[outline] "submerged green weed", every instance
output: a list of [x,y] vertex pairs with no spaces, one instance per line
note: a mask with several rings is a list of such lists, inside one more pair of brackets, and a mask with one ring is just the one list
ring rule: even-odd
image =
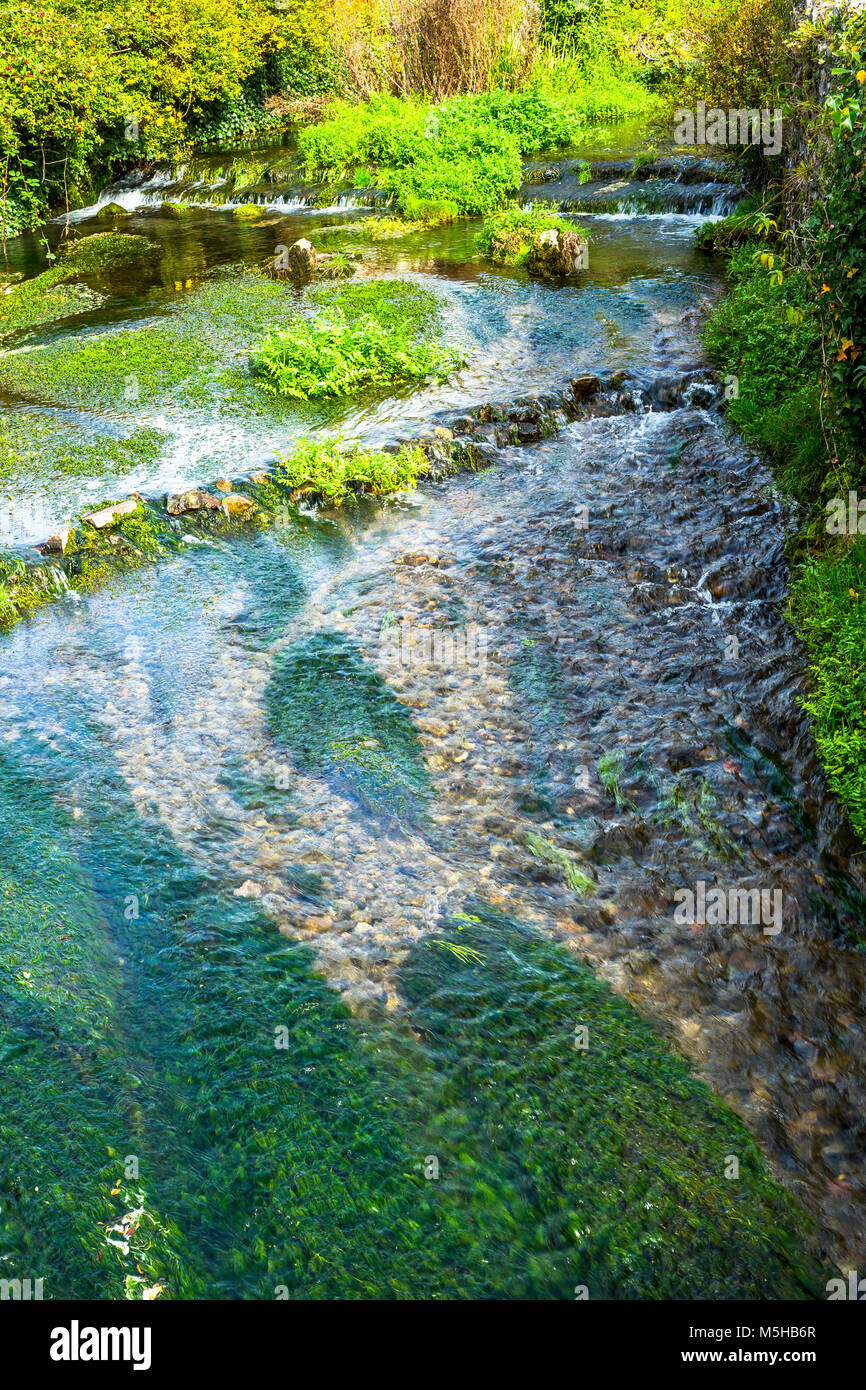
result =
[[598,776],[605,790],[613,799],[619,809],[634,809],[635,803],[625,794],[622,784],[630,761],[628,756],[622,749],[602,755],[597,764]]
[[278,655],[266,696],[274,739],[290,748],[301,766],[329,776],[374,813],[412,819],[417,815],[428,793],[428,776],[418,735],[407,711],[351,642],[337,633],[323,632],[300,642]]
[[[483,1164],[485,1193],[482,1209],[488,1238],[506,1230],[505,1211],[510,1211],[513,1235],[501,1246],[514,1297],[570,1297],[581,1283],[591,1298],[670,1299],[752,1297],[817,1297],[822,1278],[799,1243],[806,1225],[792,1198],[773,1182],[742,1122],[716,1100],[629,1005],[559,946],[478,904],[461,920],[460,951],[443,949],[438,937],[417,943],[399,974],[413,1026],[422,1033],[442,1082],[443,1110],[432,1119],[428,1152],[440,1155],[439,1188],[443,1200],[467,1182],[464,1154]],[[514,1261],[505,1253],[518,1231],[534,1233]],[[739,1181],[725,1179],[726,1155],[739,1156]],[[492,1286],[499,1285],[498,1256],[489,1269]]]
[[100,303],[100,298],[84,285],[73,283],[74,270],[60,266],[53,266],[37,276],[13,286],[0,294],[0,337],[6,337],[16,332],[60,319],[93,307]]
[[526,844],[532,854],[537,858],[548,863],[563,874],[569,887],[580,896],[595,890],[595,881],[581,869],[573,856],[540,835],[533,832],[527,835]]

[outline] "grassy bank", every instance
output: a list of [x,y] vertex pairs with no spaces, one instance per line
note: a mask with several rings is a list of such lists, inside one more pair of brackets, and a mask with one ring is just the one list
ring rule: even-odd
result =
[[781,229],[782,190],[771,186],[765,192],[766,209],[745,212],[711,228],[709,240],[729,257],[730,292],[711,313],[705,329],[706,346],[730,382],[729,418],[770,458],[780,485],[799,505],[801,529],[792,546],[791,618],[807,645],[812,687],[803,704],[813,717],[813,734],[831,788],[843,805],[857,836],[866,841],[866,546],[866,506],[858,501],[866,491],[866,382],[862,354],[866,341],[866,215],[862,194],[862,171],[866,140],[863,93],[866,87],[866,21],[862,16],[834,38],[836,81],[824,112],[813,112],[813,141],[822,149],[819,195],[803,216]]
[[[836,451],[832,410],[822,378],[822,334],[815,310],[815,285],[805,267],[783,272],[781,283],[774,275],[776,262],[769,268],[767,242],[749,242],[734,251],[729,262],[730,291],[710,315],[703,334],[711,356],[730,379],[727,414],[749,441],[762,449],[771,461],[779,484],[799,505],[802,527],[792,546],[791,618],[807,645],[812,686],[804,707],[813,715],[813,735],[831,788],[841,801],[857,834],[866,840],[866,592],[863,541],[848,532],[848,494],[859,474],[854,458]],[[844,532],[828,530],[838,510],[834,499],[844,500]]]

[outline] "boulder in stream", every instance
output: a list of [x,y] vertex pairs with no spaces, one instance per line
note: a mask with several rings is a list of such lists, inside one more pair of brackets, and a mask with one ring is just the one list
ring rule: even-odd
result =
[[221,499],[220,506],[225,515],[229,517],[244,518],[249,516],[257,510],[256,504],[249,498],[237,493],[231,493]]
[[169,515],[180,515],[185,513],[203,509],[215,509],[219,508],[223,499],[220,497],[200,489],[193,489],[184,493],[169,496],[166,503],[166,508]]
[[83,521],[90,524],[99,530],[114,524],[125,516],[133,514],[137,510],[138,502],[130,498],[115,504],[111,504],[83,517]]
[[306,238],[300,238],[288,249],[288,272],[293,281],[298,284],[303,284],[312,279],[316,272],[319,256],[313,244]]
[[540,233],[535,239],[529,252],[528,267],[530,273],[546,280],[559,280],[575,274],[586,266],[586,240],[576,231],[570,230],[548,229]]
[[41,554],[64,554],[74,530],[71,526],[65,526],[51,536],[38,548]]

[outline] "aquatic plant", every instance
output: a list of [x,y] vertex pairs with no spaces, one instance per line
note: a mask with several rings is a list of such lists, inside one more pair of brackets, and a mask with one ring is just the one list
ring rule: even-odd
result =
[[476,246],[486,258],[496,263],[516,266],[526,264],[533,241],[541,232],[549,230],[572,231],[577,230],[577,224],[552,214],[543,208],[528,209],[513,207],[485,219],[484,225],[476,237]]
[[431,336],[438,319],[438,304],[431,292],[390,280],[333,288],[322,287],[310,297],[321,309],[311,320],[299,320],[290,328],[272,333],[251,359],[251,371],[266,392],[300,400],[353,394],[360,390],[434,378],[442,381],[466,359],[459,350],[436,343]]
[[[720,1104],[626,1003],[562,948],[477,902],[460,917],[459,951],[435,948],[436,937],[416,944],[400,974],[413,1026],[420,1029],[443,1081],[443,1113],[435,1117],[428,1150],[440,1156],[440,1191],[456,1190],[470,1180],[463,1161],[452,1158],[454,1151],[481,1151],[496,1158],[496,1175],[488,1178],[487,1220],[497,1222],[502,1203],[509,1203],[515,1230],[536,1232],[530,1251],[512,1265],[512,1289],[534,1298],[572,1296],[581,1284],[590,1298],[816,1297],[821,1277],[800,1244],[804,1223],[792,1199],[773,1182],[743,1124]],[[739,1179],[725,1180],[726,1154],[739,1156]]]
[[61,266],[70,265],[80,272],[90,274],[158,260],[164,255],[164,247],[139,235],[114,232],[92,234],[66,243],[61,250],[59,258]]
[[630,760],[627,754],[620,749],[603,755],[599,759],[597,765],[598,776],[605,790],[612,798],[619,809],[634,809],[635,803],[628,797],[623,789],[623,782],[629,768]]
[[456,351],[425,343],[417,344],[395,341],[392,333],[373,318],[358,319],[350,324],[337,308],[293,329],[272,334],[251,360],[251,370],[267,392],[301,400],[350,395],[362,389],[433,378],[443,380],[464,360]]
[[533,856],[549,864],[563,874],[568,885],[573,891],[581,895],[594,891],[595,885],[593,878],[582,870],[574,856],[544,837],[533,832],[527,835],[526,844]]
[[416,482],[429,468],[427,456],[420,447],[407,445],[394,452],[365,450],[357,446],[344,445],[341,440],[318,440],[302,439],[297,442],[290,457],[278,459],[277,480],[293,490],[299,489],[320,495],[330,502],[339,502],[358,492],[387,493],[414,487]]
[[417,817],[428,792],[428,776],[419,738],[408,712],[351,641],[336,632],[322,632],[293,645],[277,657],[266,695],[272,733],[278,742],[290,748],[300,766],[334,778],[341,788],[358,798],[368,810],[404,819]]

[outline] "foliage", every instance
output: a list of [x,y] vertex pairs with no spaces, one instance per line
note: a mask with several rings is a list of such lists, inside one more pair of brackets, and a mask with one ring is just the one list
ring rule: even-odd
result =
[[518,265],[525,263],[534,240],[543,231],[553,229],[564,230],[575,230],[575,224],[564,219],[550,214],[542,208],[525,209],[518,207],[513,207],[487,218],[475,241],[476,246],[487,259],[499,264]]
[[706,101],[707,106],[717,106],[726,109],[756,109],[779,106],[789,78],[787,44],[790,32],[791,5],[788,0],[704,0],[703,11],[704,42],[699,63],[692,75],[692,96]]
[[[812,714],[815,741],[831,787],[846,808],[855,832],[866,838],[866,628],[863,605],[864,541],[828,537],[826,502],[833,497],[847,498],[849,488],[863,480],[866,430],[866,371],[861,358],[866,335],[866,216],[864,212],[864,43],[866,20],[861,16],[835,32],[834,85],[826,103],[825,122],[829,138],[822,193],[805,223],[782,234],[765,209],[742,210],[710,233],[714,246],[735,248],[728,266],[734,289],[713,311],[704,329],[707,346],[723,370],[737,378],[738,395],[729,402],[728,415],[773,458],[780,481],[806,508],[807,524],[798,541],[791,591],[791,614],[809,649],[812,690],[803,706]],[[800,264],[792,269],[786,263],[787,248],[795,249]],[[744,236],[763,238],[741,244]]]
[[644,87],[681,82],[691,67],[703,41],[705,0],[689,4],[687,0],[542,0],[542,39],[537,60],[550,67],[559,57],[574,76],[595,81],[614,75]]
[[813,734],[831,789],[845,806],[855,832],[866,841],[866,639],[866,543],[859,535],[847,549],[807,556],[795,575],[791,593],[792,615],[809,648],[813,689],[803,706],[813,716]]
[[814,255],[819,309],[824,344],[824,383],[836,416],[862,475],[866,461],[866,219],[866,16],[860,16],[838,43],[834,71],[837,82],[826,103],[826,116],[832,138],[826,193],[808,227],[815,239]]
[[364,389],[434,378],[444,380],[464,359],[459,351],[435,343],[434,330],[438,319],[436,299],[430,292],[402,282],[382,281],[318,289],[311,298],[320,310],[309,320],[299,320],[289,329],[273,332],[253,357],[250,369],[268,393],[301,400],[348,395]]
[[715,306],[704,327],[704,342],[725,377],[735,378],[735,394],[728,400],[727,413],[749,440],[765,449],[779,467],[782,482],[794,495],[809,499],[819,487],[827,461],[819,409],[819,331],[813,309],[811,285],[805,270],[781,273],[782,257],[767,250],[766,243],[750,242],[735,249],[728,266],[733,285],[730,293]]
[[[243,99],[254,72],[261,71],[259,86],[301,25],[307,52],[313,52],[313,30],[318,26],[318,44],[327,44],[326,13],[291,3],[282,11],[266,0],[78,0],[45,0],[41,6],[0,1],[0,208],[6,235],[36,220],[52,203],[73,204],[91,187],[95,175],[129,162],[179,155],[189,147],[192,129],[212,111]],[[271,81],[280,81],[278,70],[272,71]]]
[[534,86],[516,91],[496,89],[483,94],[455,96],[435,106],[380,93],[361,105],[335,104],[327,121],[300,131],[299,144],[309,175],[330,178],[349,177],[355,169],[377,168],[376,182],[394,193],[396,206],[410,218],[430,200],[451,204],[466,214],[489,214],[518,189],[521,179],[521,152],[553,148],[570,140],[578,126],[562,101]]
[[370,315],[349,322],[337,307],[293,327],[273,333],[252,359],[251,369],[269,393],[301,400],[350,395],[362,389],[427,379],[432,376],[443,381],[463,359],[454,351],[429,344],[395,340],[393,333]]
[[279,460],[276,481],[290,488],[319,493],[330,502],[339,502],[356,492],[388,493],[413,487],[428,466],[426,455],[418,446],[404,446],[395,453],[344,446],[339,440],[318,440],[300,439],[296,443],[290,456]]

